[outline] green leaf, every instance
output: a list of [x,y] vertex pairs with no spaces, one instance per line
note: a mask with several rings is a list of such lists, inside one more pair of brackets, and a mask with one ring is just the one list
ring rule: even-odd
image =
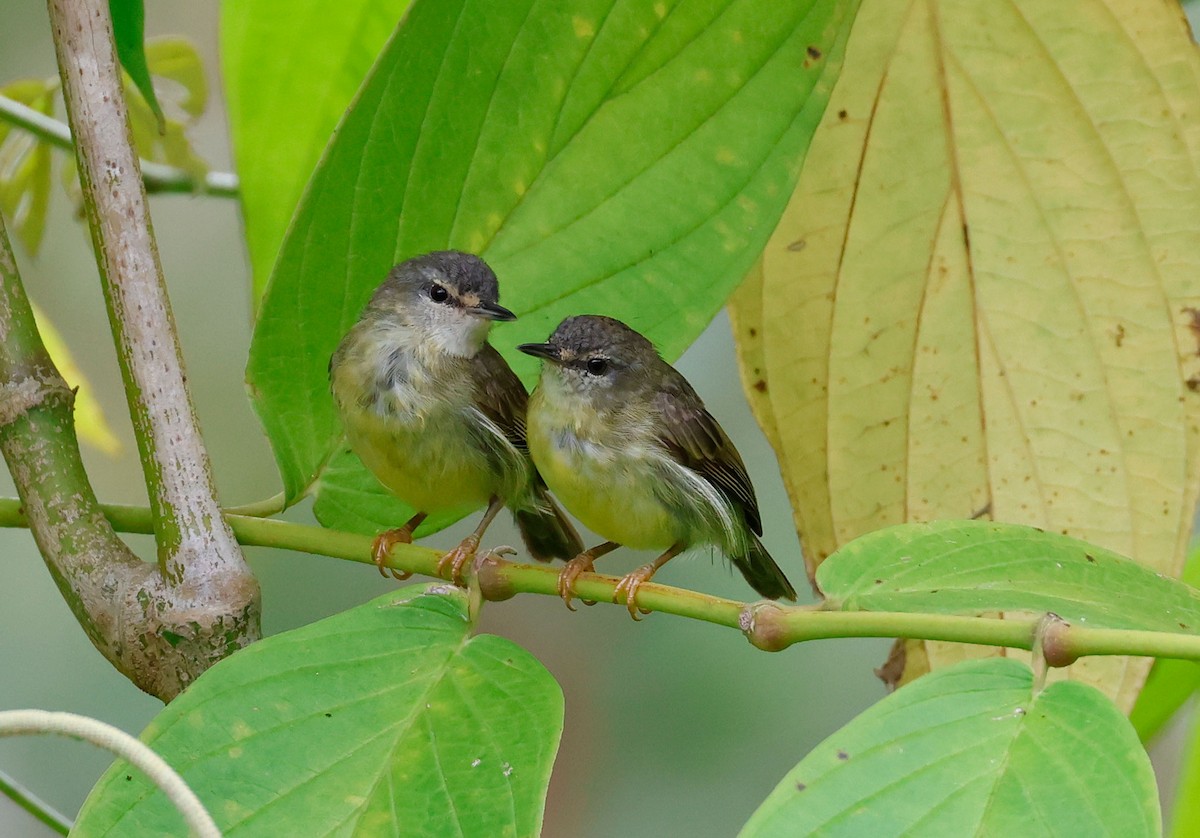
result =
[[189,171],[194,177],[202,178],[209,166],[196,153],[185,133],[203,112],[207,104],[207,87],[204,77],[202,61],[194,45],[184,39],[171,37],[156,40],[145,48],[152,76],[172,83],[164,96],[170,115],[163,118],[160,111],[152,112],[145,103],[127,94],[134,144],[142,158],[175,166]]
[[175,105],[192,121],[201,117],[207,108],[208,92],[202,60],[195,46],[188,40],[177,37],[165,37],[148,41],[145,46],[146,60],[153,77],[178,86],[178,94],[170,97],[170,103]]
[[1030,669],[1007,658],[968,662],[930,674],[886,697],[819,745],[785,777],[741,831],[742,838],[767,838],[814,835],[829,836],[973,835],[1070,836],[1091,835],[1158,836],[1162,825],[1152,767],[1132,728],[1116,707],[1096,689],[1074,682],[1057,682],[1034,695]]
[[[141,98],[133,95],[133,79],[127,76],[123,81],[134,146],[142,159],[174,166],[188,172],[195,180],[202,180],[209,169],[207,162],[196,153],[186,133],[207,108],[208,96],[202,61],[194,45],[182,38],[168,37],[153,40],[145,45],[145,55],[152,76],[162,82],[162,102],[166,115],[155,111]],[[70,157],[62,172],[63,187],[82,213],[82,200],[74,160]]]
[[221,3],[221,56],[231,134],[238,168],[243,216],[253,278],[253,298],[256,304],[265,289],[283,237],[304,188],[333,131],[383,45],[407,7],[410,0],[341,0],[332,14],[327,0],[257,0]]
[[[51,184],[51,146],[27,131],[12,128],[10,124],[0,121],[0,209],[7,218],[18,239],[30,254],[36,255],[43,237]],[[48,116],[53,115],[56,84],[51,80],[27,79],[14,82],[0,90],[4,95]]]
[[156,119],[160,131],[165,131],[165,118],[155,92],[144,48],[144,0],[109,0],[109,7],[113,22],[114,34],[118,57],[122,66],[131,78]]
[[[1160,658],[1155,660],[1145,683],[1130,713],[1130,721],[1134,726],[1143,742],[1149,742],[1171,719],[1179,709],[1200,687],[1200,664],[1193,661]],[[1180,580],[1193,588],[1200,588],[1200,550],[1193,549],[1189,554]]]
[[1156,659],[1129,716],[1130,720],[1142,741],[1149,744],[1200,687],[1200,665],[1193,661],[1170,659]]
[[[383,530],[400,526],[415,514],[415,510],[400,501],[388,492],[369,471],[364,468],[356,455],[346,448],[337,453],[322,474],[321,482],[314,488],[315,500],[313,511],[318,521],[326,527],[374,536]],[[432,515],[419,526],[415,533],[417,539],[440,530],[461,518],[461,514],[441,513]]]
[[830,609],[958,614],[974,614],[991,611],[1054,612],[1068,622],[1094,627],[1193,632],[1200,628],[1200,592],[1105,549],[1069,537],[1025,526],[977,521],[938,521],[924,524],[905,524],[879,530],[854,540],[828,558],[818,570],[816,579]]
[[256,406],[275,450],[290,501],[313,483],[341,433],[328,395],[327,366],[330,355],[392,263],[421,252],[450,247],[481,253],[499,273],[504,302],[523,317],[498,331],[495,343],[528,380],[537,364],[509,348],[524,340],[542,340],[565,315],[595,310],[625,319],[655,341],[668,358],[677,356],[702,330],[752,263],[779,216],[836,74],[856,0],[778,4],[767,0],[707,0],[700,2],[581,0],[557,3],[418,0],[379,58],[316,171],[279,255],[252,344],[248,375]]
[[[562,694],[550,675],[532,656],[506,639],[488,635],[471,636],[465,592],[445,585],[411,586],[341,614],[257,643],[213,667],[161,712],[141,736],[179,772],[205,804],[226,836],[395,835],[530,836],[540,832],[545,792],[563,721]],[[73,836],[181,835],[181,818],[145,778],[120,761],[107,772],[86,801]]]
[[1193,710],[1192,726],[1183,758],[1183,763],[1179,770],[1171,815],[1171,826],[1170,835],[1176,838],[1190,838],[1200,833],[1200,727],[1197,723],[1197,711]]

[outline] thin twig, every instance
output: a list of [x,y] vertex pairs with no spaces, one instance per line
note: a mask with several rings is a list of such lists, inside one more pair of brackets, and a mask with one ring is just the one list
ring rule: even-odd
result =
[[[146,190],[151,193],[183,193],[200,194],[224,197],[238,197],[240,185],[237,176],[229,172],[209,171],[199,180],[185,170],[169,165],[142,160],[141,167]],[[29,132],[51,145],[69,152],[75,151],[69,127],[63,123],[13,99],[0,95],[0,119]]]
[[5,773],[0,770],[0,793],[8,798],[34,818],[59,834],[67,837],[73,824],[70,819],[60,813],[50,805],[28,790]]
[[228,515],[237,515],[251,517],[266,517],[280,513],[286,508],[286,494],[281,492],[273,496],[257,501],[232,507],[225,507],[224,512]]
[[35,710],[0,711],[0,737],[37,734],[53,734],[88,742],[109,751],[142,771],[164,794],[180,813],[195,838],[222,838],[214,821],[195,794],[163,758],[133,736],[113,726],[91,718],[70,713]]
[[[771,602],[747,603],[651,582],[639,588],[638,604],[646,610],[694,619],[739,630],[757,647],[774,651],[809,640],[843,638],[886,638],[909,637],[1031,650],[1042,618],[1006,619],[923,613],[826,610],[819,606],[784,606]],[[1200,660],[1200,635],[1140,630],[1094,628],[1063,624],[1056,630],[1057,655],[1047,662],[1053,666],[1066,665],[1076,658],[1091,655],[1135,655]],[[372,537],[285,521],[225,514],[242,545],[278,548],[371,564]],[[513,563],[491,556],[481,562],[476,582],[485,598],[496,601],[521,593],[557,596],[558,569],[545,566]],[[444,552],[416,545],[395,544],[385,564],[399,570],[445,580],[436,570]],[[103,512],[118,532],[151,533],[150,509],[126,505],[102,505]],[[618,577],[589,573],[580,575],[575,587],[579,598],[613,604]],[[20,527],[26,525],[18,500],[0,498],[0,527]]]

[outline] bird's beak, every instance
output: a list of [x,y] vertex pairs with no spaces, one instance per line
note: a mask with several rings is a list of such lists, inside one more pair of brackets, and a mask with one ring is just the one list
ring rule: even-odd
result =
[[475,307],[469,310],[476,316],[489,320],[496,321],[513,321],[517,319],[516,315],[512,312],[496,303],[485,302],[481,302]]
[[518,350],[529,355],[552,361],[559,361],[561,356],[558,348],[553,343],[525,343],[517,346]]

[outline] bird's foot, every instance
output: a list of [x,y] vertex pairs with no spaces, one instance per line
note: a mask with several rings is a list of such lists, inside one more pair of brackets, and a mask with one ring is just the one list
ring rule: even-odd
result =
[[398,580],[402,581],[411,577],[413,573],[388,567],[386,562],[392,548],[397,544],[412,544],[413,528],[405,526],[380,533],[373,541],[372,550],[373,561],[382,576],[386,578],[389,574]]
[[[574,585],[581,574],[587,572],[594,572],[594,560],[591,555],[584,553],[568,561],[558,576],[557,585],[558,594],[563,600],[567,608],[572,611],[576,610],[571,603],[575,597]],[[586,605],[594,605],[595,601],[581,600]]]
[[639,608],[637,604],[637,595],[641,585],[650,581],[658,568],[656,564],[651,563],[643,566],[632,572],[622,577],[614,589],[613,602],[619,602],[620,595],[624,594],[626,606],[633,620],[641,620],[640,614],[650,614],[649,610]]
[[517,555],[518,551],[513,546],[502,545],[490,549],[476,558],[472,565],[473,570],[477,571],[482,565],[490,560],[495,560],[504,561],[505,557]]
[[480,537],[472,533],[462,540],[459,545],[440,559],[437,565],[437,574],[445,579],[448,569],[450,573],[450,580],[459,587],[465,586],[462,574],[464,568],[474,560],[480,543]]

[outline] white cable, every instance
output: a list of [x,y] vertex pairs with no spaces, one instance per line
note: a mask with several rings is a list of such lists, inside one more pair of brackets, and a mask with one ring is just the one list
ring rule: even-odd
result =
[[194,793],[164,759],[136,738],[115,727],[91,718],[71,713],[36,710],[0,711],[0,737],[35,734],[56,734],[92,743],[123,758],[144,772],[180,812],[195,838],[221,838],[221,834],[212,818]]

